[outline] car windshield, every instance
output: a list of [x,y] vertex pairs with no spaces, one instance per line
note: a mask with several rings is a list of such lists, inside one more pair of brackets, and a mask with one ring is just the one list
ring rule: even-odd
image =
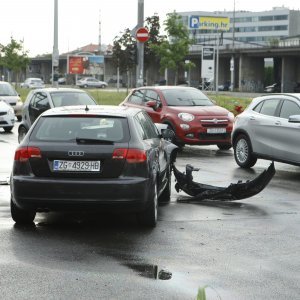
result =
[[55,107],[65,106],[80,105],[93,105],[97,104],[87,93],[75,92],[52,92],[54,93],[50,93],[53,103]]
[[200,91],[196,89],[172,89],[168,90],[163,90],[162,92],[165,98],[168,105],[169,106],[212,106],[214,105],[209,98],[208,98]]
[[0,96],[17,96],[17,92],[15,90],[11,85],[7,84],[0,84]]
[[127,142],[129,138],[127,118],[100,116],[89,116],[85,117],[79,116],[46,116],[39,119],[39,121],[31,137],[32,140],[47,141],[78,141],[82,140],[98,142],[102,141],[113,142]]
[[38,79],[33,79],[35,80],[31,80],[31,83],[36,83],[40,84],[43,83],[42,80]]

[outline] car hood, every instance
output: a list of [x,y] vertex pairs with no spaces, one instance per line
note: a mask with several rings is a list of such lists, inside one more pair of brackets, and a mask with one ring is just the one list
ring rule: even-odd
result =
[[17,96],[0,96],[0,99],[4,101],[9,104],[12,103],[16,103],[21,100],[19,96],[15,95]]
[[2,112],[6,112],[12,107],[10,106],[7,104],[5,103],[7,102],[0,101],[0,111]]
[[177,114],[180,113],[188,113],[192,114],[196,116],[228,116],[228,110],[222,107],[214,105],[215,106],[169,106],[168,109],[173,112]]

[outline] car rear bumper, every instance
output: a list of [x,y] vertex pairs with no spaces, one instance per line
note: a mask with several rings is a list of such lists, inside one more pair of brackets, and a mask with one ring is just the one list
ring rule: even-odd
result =
[[147,206],[147,196],[151,187],[149,179],[143,178],[132,178],[109,180],[108,179],[96,180],[92,179],[88,180],[74,179],[70,180],[66,179],[48,178],[30,178],[23,176],[13,176],[11,184],[11,190],[15,204],[21,208],[39,211],[65,211],[80,210],[85,211],[98,210],[123,211],[141,211]]

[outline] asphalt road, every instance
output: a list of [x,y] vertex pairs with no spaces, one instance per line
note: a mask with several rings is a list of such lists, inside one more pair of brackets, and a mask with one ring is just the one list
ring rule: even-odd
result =
[[[0,281],[1,299],[196,299],[198,288],[206,287],[207,299],[299,299],[300,291],[300,236],[299,232],[300,218],[299,214],[300,168],[283,164],[275,163],[277,173],[263,192],[249,199],[232,202],[206,201],[196,204],[180,203],[176,200],[187,196],[172,190],[172,201],[168,204],[159,207],[159,221],[156,229],[150,230],[139,228],[133,215],[99,215],[89,214],[75,215],[51,213],[37,215],[35,227],[29,228],[15,226],[10,216],[8,185],[0,185]],[[234,162],[232,150],[220,151],[214,146],[207,147],[186,147],[180,154],[175,165],[182,171],[188,162],[201,169],[194,177],[195,181],[214,185],[225,186],[240,179],[252,179],[270,164],[266,161],[259,161],[251,171],[239,169]],[[4,181],[10,172],[15,148],[18,146],[16,133],[6,134],[0,128],[0,180]]]

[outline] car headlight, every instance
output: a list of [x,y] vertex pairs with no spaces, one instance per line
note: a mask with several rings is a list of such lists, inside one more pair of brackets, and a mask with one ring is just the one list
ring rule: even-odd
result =
[[186,122],[190,122],[195,119],[194,115],[193,115],[189,113],[179,113],[178,116],[180,119]]

